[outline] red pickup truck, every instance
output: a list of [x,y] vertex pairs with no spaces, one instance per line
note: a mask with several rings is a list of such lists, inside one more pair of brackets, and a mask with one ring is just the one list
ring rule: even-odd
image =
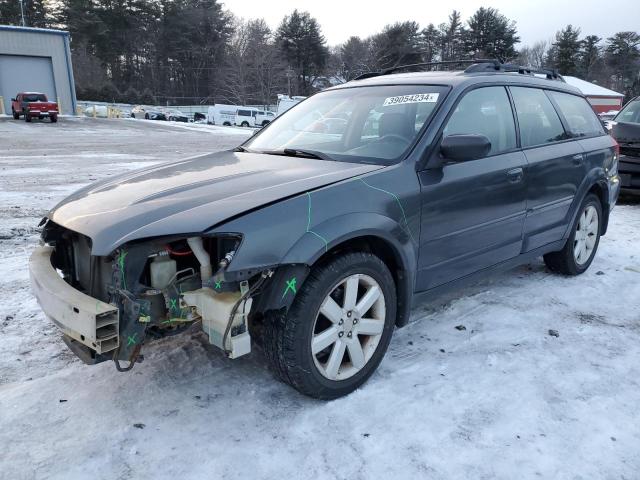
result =
[[52,123],[56,123],[59,112],[57,102],[49,102],[45,94],[36,92],[23,92],[18,94],[12,100],[12,110],[13,118],[17,120],[23,114],[26,122],[31,122],[32,118],[37,118],[42,119],[48,116]]

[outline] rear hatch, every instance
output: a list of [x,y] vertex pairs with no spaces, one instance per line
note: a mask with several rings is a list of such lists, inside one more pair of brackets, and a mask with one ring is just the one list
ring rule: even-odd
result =
[[57,104],[54,102],[37,102],[28,102],[28,111],[36,111],[44,113],[52,112],[57,110]]

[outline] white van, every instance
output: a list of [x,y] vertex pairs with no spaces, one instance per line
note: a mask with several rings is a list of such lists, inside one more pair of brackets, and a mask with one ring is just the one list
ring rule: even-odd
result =
[[207,124],[218,125],[231,126],[235,124],[236,117],[236,113],[239,107],[235,105],[217,104],[208,108],[207,117]]
[[272,121],[275,117],[274,113],[262,110],[252,107],[239,107],[235,117],[235,125],[245,127],[256,127],[265,126]]

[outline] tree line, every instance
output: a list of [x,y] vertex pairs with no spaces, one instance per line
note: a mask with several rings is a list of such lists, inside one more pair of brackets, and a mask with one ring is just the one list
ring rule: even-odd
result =
[[[416,21],[396,22],[367,38],[353,36],[341,45],[329,46],[317,21],[309,13],[296,10],[285,16],[274,31],[263,19],[245,21],[237,18],[217,0],[61,0],[57,2],[42,0],[24,0],[24,21],[27,26],[62,28],[70,32],[77,95],[80,99],[152,104],[193,104],[197,103],[272,104],[278,93],[306,95],[333,84],[350,80],[365,73],[405,64],[463,59],[494,58],[536,68],[553,68],[565,75],[575,75],[631,96],[640,94],[640,35],[636,32],[620,32],[606,39],[593,35],[582,35],[580,29],[570,25],[558,32],[553,39],[518,48],[520,41],[515,22],[493,8],[481,7],[465,21],[455,9],[444,23],[422,26]],[[21,25],[22,19],[18,0],[0,0],[0,24]]]

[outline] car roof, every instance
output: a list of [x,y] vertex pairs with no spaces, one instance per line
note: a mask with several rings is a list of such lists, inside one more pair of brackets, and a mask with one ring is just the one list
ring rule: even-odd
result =
[[20,92],[20,94],[26,95],[24,94],[31,95],[45,95],[45,94],[41,92],[36,92],[29,91],[25,92]]
[[429,71],[425,72],[413,72],[390,74],[383,74],[349,82],[330,88],[337,89],[363,86],[416,84],[449,86],[462,89],[477,84],[487,83],[509,85],[522,85],[553,89],[583,96],[580,90],[560,80],[553,80],[531,74],[522,74],[515,72],[479,72],[467,73],[463,71]]

